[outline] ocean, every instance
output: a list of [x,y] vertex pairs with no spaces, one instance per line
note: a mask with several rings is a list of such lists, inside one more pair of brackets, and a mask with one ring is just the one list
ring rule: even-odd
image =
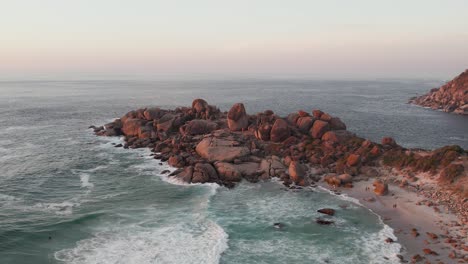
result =
[[[214,184],[190,185],[175,182],[160,173],[169,166],[152,158],[148,149],[127,150],[113,147],[122,139],[95,137],[88,126],[104,124],[136,108],[148,106],[171,108],[190,105],[193,99],[202,98],[226,111],[234,103],[243,101],[249,114],[269,109],[282,116],[298,110],[320,109],[342,119],[350,131],[378,142],[384,136],[394,137],[398,143],[406,147],[431,149],[451,144],[468,148],[468,118],[407,104],[408,99],[443,84],[441,80],[318,81],[298,80],[248,80],[150,81],[146,80],[0,81],[0,264],[43,263],[361,263],[397,263],[398,243],[385,244],[385,237],[395,238],[390,227],[384,225],[379,217],[350,197],[335,195],[322,188],[308,188],[298,191],[287,190],[278,182],[242,183],[232,190]],[[337,209],[333,226],[316,225],[317,210],[325,207]],[[285,224],[283,230],[272,227],[277,221]]]

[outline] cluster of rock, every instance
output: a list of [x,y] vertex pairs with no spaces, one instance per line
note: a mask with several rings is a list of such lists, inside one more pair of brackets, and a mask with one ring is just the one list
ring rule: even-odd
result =
[[422,96],[418,97],[411,98],[409,102],[425,107],[429,107],[433,109],[438,109],[442,110],[446,112],[451,112],[464,115],[468,115],[468,69],[455,78],[439,88],[434,88],[428,93]]
[[[273,177],[279,178],[287,186],[295,185],[306,186],[322,179],[330,185],[352,187],[352,183],[358,176],[373,177],[379,176],[377,168],[384,167],[437,174],[442,171],[441,184],[448,186],[458,186],[467,179],[465,167],[458,159],[466,160],[466,152],[458,146],[447,147],[431,152],[420,152],[406,149],[400,146],[391,138],[383,138],[380,144],[361,138],[346,130],[346,125],[338,118],[318,110],[308,112],[300,110],[285,117],[280,117],[270,110],[251,115],[247,114],[244,105],[240,103],[234,104],[228,112],[222,112],[202,99],[195,99],[190,107],[180,107],[173,110],[166,110],[155,107],[135,110],[110,123],[100,127],[93,127],[96,134],[106,136],[124,136],[125,140],[124,148],[135,148],[148,147],[152,149],[154,157],[179,168],[170,175],[188,183],[198,183],[213,182],[230,187],[243,179],[252,182],[269,179]],[[375,194],[384,195],[388,192],[386,182],[375,182]],[[464,196],[468,191],[463,184],[456,191]]]
[[[245,179],[253,182],[279,176],[286,184],[307,185],[318,178],[313,177],[327,172],[357,175],[361,166],[372,163],[373,159],[379,155],[381,146],[362,139],[347,131],[346,126],[340,119],[318,110],[308,113],[304,111],[293,113],[284,118],[276,115],[270,110],[254,115],[248,115],[242,103],[234,104],[228,113],[222,112],[202,99],[195,99],[190,107],[181,107],[174,110],[166,110],[158,108],[147,108],[129,112],[122,117],[101,127],[93,127],[97,135],[125,137],[125,148],[133,148],[148,147],[152,149],[156,158],[166,161],[171,165],[181,169],[172,174],[182,180],[194,183],[215,182],[228,186]],[[308,170],[308,164],[317,165],[320,169]],[[344,183],[351,180],[343,180]]]

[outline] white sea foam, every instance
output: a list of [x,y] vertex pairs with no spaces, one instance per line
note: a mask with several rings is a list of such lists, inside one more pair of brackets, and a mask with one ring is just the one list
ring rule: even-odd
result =
[[318,189],[326,192],[340,198],[341,199],[347,201],[349,201],[357,205],[364,207],[364,205],[360,203],[361,202],[357,199],[348,195],[343,193],[339,194],[339,195],[334,192],[333,191],[326,188],[322,186],[317,186],[317,187],[313,189],[317,190]]
[[452,140],[463,141],[467,141],[467,139],[462,137],[452,136],[448,138]]
[[17,202],[22,201],[22,199],[14,196],[4,194],[0,194],[0,205],[6,206],[4,205],[10,205]]
[[38,203],[33,206],[33,208],[38,209],[42,210],[40,211],[45,211],[52,212],[58,215],[71,215],[73,212],[73,208],[78,207],[81,205],[79,202],[69,201],[63,201],[65,202],[57,203]]
[[227,248],[227,235],[221,227],[209,220],[197,224],[193,230],[187,229],[187,225],[174,223],[174,225],[157,228],[147,228],[137,227],[121,228],[97,233],[94,237],[77,242],[76,247],[59,251],[54,254],[57,260],[72,264],[77,263],[86,263],[84,264],[99,263],[136,263],[140,264],[153,263],[175,263],[179,264],[190,263],[218,263],[222,252]]
[[80,175],[81,187],[86,188],[93,188],[94,186],[94,184],[89,182],[90,175],[86,173],[80,173]]

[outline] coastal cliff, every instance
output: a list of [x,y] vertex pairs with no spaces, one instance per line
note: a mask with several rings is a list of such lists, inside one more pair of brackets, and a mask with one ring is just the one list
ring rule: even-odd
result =
[[410,103],[416,104],[425,107],[429,107],[433,109],[439,109],[445,112],[452,112],[457,114],[468,115],[468,69],[455,78],[439,88],[434,88],[428,93],[419,97],[415,97],[410,99]]
[[[195,99],[191,106],[167,110],[156,107],[139,109],[128,113],[110,123],[99,127],[91,126],[98,136],[123,136],[126,142],[115,146],[127,148],[150,148],[155,159],[167,162],[177,169],[168,176],[187,183],[202,183],[213,182],[231,188],[243,180],[255,182],[277,178],[290,189],[297,189],[323,182],[334,187],[352,188],[355,182],[372,179],[374,187],[373,192],[379,196],[389,195],[389,185],[395,185],[418,193],[424,196],[436,210],[437,206],[444,206],[453,212],[458,216],[460,225],[466,227],[468,223],[468,177],[467,173],[468,159],[467,151],[458,146],[448,146],[433,150],[407,149],[397,144],[393,138],[384,138],[378,143],[362,138],[347,130],[346,124],[339,118],[317,109],[310,112],[301,110],[283,117],[276,115],[271,109],[250,116],[242,103],[234,104],[228,112],[224,112],[202,99]],[[450,237],[458,256],[464,256],[458,250],[468,249],[463,237],[454,235]],[[462,229],[465,235],[468,230]]]

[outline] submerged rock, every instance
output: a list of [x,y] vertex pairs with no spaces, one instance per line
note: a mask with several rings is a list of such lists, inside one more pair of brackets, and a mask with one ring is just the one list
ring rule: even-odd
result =
[[325,208],[317,210],[317,212],[328,215],[333,216],[335,214],[335,210],[330,208]]

